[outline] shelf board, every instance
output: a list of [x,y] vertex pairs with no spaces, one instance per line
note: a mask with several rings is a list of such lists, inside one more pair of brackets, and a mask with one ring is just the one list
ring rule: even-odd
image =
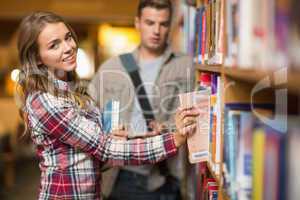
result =
[[256,83],[260,81],[269,76],[273,77],[272,76],[272,72],[271,71],[252,69],[248,69],[230,68],[224,67],[223,69],[226,76],[230,77],[247,82],[252,83]]
[[212,72],[217,73],[221,73],[222,71],[222,65],[208,65],[200,64],[196,64],[196,69],[200,70],[201,71]]
[[225,76],[226,76],[239,80],[250,83],[257,83],[265,78],[270,78],[272,82],[272,87],[275,88],[281,88],[285,84],[287,89],[289,90],[289,93],[294,94],[300,94],[300,71],[289,71],[287,74],[287,83],[283,82],[283,83],[278,85],[274,84],[274,71],[261,70],[257,69],[248,69],[228,68],[224,67],[223,69]]
[[287,86],[290,93],[299,94],[300,94],[300,72],[290,72],[288,75],[288,86]]

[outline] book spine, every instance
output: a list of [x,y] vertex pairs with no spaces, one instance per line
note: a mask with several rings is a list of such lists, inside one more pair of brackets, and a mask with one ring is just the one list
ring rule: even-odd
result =
[[252,199],[255,200],[263,200],[264,184],[263,178],[264,176],[264,159],[265,159],[264,155],[265,137],[265,133],[263,129],[258,129],[254,132],[253,139],[253,171],[252,169],[253,175],[253,195]]
[[113,101],[112,104],[112,123],[111,121],[112,127],[111,125],[112,129],[113,130],[117,130],[119,127],[119,109],[120,105],[119,101]]

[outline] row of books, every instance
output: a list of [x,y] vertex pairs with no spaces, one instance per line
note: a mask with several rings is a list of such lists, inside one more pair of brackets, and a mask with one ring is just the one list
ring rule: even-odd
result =
[[292,0],[283,1],[277,0],[247,0],[243,1],[235,0],[226,0],[226,22],[227,26],[225,32],[226,36],[226,53],[225,66],[237,66],[245,68],[251,68],[254,66],[269,69],[288,67],[290,64],[291,59],[289,57],[289,42],[291,45],[293,41],[289,41],[290,36],[291,26],[289,19],[291,14],[290,11],[289,4]]
[[[300,194],[300,192],[297,188],[300,178],[298,171],[300,168],[300,163],[297,158],[298,150],[300,143],[300,133],[299,119],[295,119],[289,116],[281,117],[276,117],[282,121],[275,121],[274,104],[225,103],[224,107],[224,121],[221,115],[223,110],[221,107],[222,93],[221,88],[222,84],[222,80],[219,74],[213,73],[199,72],[197,88],[195,92],[180,95],[180,101],[182,105],[195,105],[203,111],[198,118],[198,124],[196,133],[192,137],[188,138],[189,156],[190,162],[195,164],[191,170],[194,174],[191,182],[194,187],[192,188],[193,198],[198,200],[207,199],[209,192],[204,192],[203,188],[207,188],[207,179],[217,177],[215,188],[223,187],[213,193],[218,196],[220,191],[224,190],[232,200],[244,200],[252,199],[256,200],[297,199]],[[289,119],[286,122],[281,120],[285,118]],[[222,135],[222,125],[224,130]],[[264,119],[269,118],[270,121]]]
[[[300,180],[299,171],[300,163],[297,158],[298,150],[300,143],[300,132],[299,119],[289,116],[287,121],[288,125],[286,129],[282,129],[262,122],[258,116],[251,109],[251,105],[247,104],[227,104],[225,107],[225,121],[222,175],[223,179],[224,187],[231,200],[251,200],[275,200],[288,199],[293,200],[299,198],[299,191],[296,187]],[[259,104],[254,106],[257,110],[261,110],[266,115],[270,117],[273,116],[272,109],[267,109],[268,106]],[[277,122],[280,124],[283,122]]]
[[[190,183],[194,187],[189,191],[193,193],[193,199],[201,200],[214,198],[220,195],[219,191],[226,193],[231,200],[279,200],[283,199],[294,200],[298,199],[300,192],[298,188],[300,181],[299,171],[300,167],[300,162],[298,158],[300,139],[300,133],[299,118],[288,117],[288,130],[280,129],[264,123],[260,120],[260,116],[254,113],[262,113],[267,117],[272,117],[274,108],[271,104],[258,104],[252,105],[244,103],[225,104],[225,111],[223,143],[223,148],[219,150],[223,157],[222,164],[222,171],[220,175],[213,169],[214,163],[211,158],[212,156],[212,150],[208,150],[208,158],[203,159],[192,166],[192,173]],[[210,140],[211,134],[203,136],[208,144],[208,148],[212,147]]]
[[186,48],[187,52],[194,56],[196,62],[200,64],[222,64],[228,67],[236,67],[245,68],[262,67],[266,69],[274,69],[292,66],[300,66],[300,59],[298,55],[300,50],[300,20],[298,14],[300,8],[300,4],[298,0],[234,0],[198,0],[198,7],[188,6],[184,9],[184,28]]
[[222,10],[224,5],[223,0],[203,0],[201,6],[197,8],[193,6],[186,6],[184,10],[184,32],[185,44],[187,44],[185,49],[189,54],[194,56],[196,62],[200,64],[223,64],[223,40],[224,18]]
[[210,171],[208,168],[207,162],[201,162],[191,166],[188,181],[188,185],[193,187],[188,188],[189,196],[188,200],[189,199],[198,200],[218,200],[220,196],[220,187],[219,183],[217,179],[211,175]]

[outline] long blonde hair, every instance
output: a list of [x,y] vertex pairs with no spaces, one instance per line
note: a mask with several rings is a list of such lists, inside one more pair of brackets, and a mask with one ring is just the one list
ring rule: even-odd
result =
[[[25,102],[28,95],[32,93],[37,91],[46,92],[50,92],[57,96],[59,95],[59,91],[55,87],[51,87],[52,81],[49,75],[48,67],[42,64],[38,64],[39,56],[39,48],[37,42],[38,37],[41,32],[47,24],[63,22],[69,30],[78,48],[78,40],[76,35],[74,31],[69,24],[65,22],[63,18],[53,13],[49,12],[34,12],[23,19],[19,27],[18,44],[18,48],[19,58],[21,65],[22,69],[19,78],[19,83],[17,86],[17,93],[21,102],[22,108],[25,108]],[[70,81],[76,85],[74,92],[67,95],[75,97],[75,100],[81,104],[79,105],[85,105],[86,100],[90,100],[86,92],[85,88],[80,86],[78,77],[74,71],[70,72],[67,72],[68,81]],[[23,116],[26,115],[26,110],[22,109]],[[27,120],[25,119],[26,128],[27,126]]]

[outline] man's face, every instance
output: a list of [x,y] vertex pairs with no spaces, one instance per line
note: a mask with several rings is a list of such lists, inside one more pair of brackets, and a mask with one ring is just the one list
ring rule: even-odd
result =
[[162,50],[165,46],[168,36],[170,29],[170,23],[171,19],[170,12],[168,9],[157,9],[149,7],[147,7],[142,10],[141,15],[140,17],[136,17],[135,22],[136,29],[140,31],[141,39],[141,47],[151,51],[154,52],[158,52]]

